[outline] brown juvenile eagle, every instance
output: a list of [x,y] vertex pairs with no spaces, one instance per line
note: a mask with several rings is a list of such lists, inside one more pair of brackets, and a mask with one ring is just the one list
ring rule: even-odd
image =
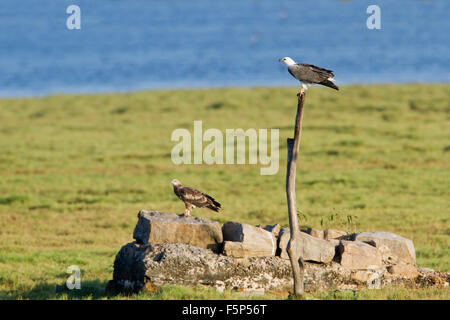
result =
[[191,216],[190,211],[197,207],[201,208],[205,207],[217,212],[220,210],[221,204],[217,202],[214,198],[194,188],[183,186],[177,179],[173,179],[171,182],[174,188],[174,192],[178,197],[181,200],[185,203],[185,212],[184,216],[188,217]]
[[289,73],[295,78],[300,81],[304,90],[306,90],[314,84],[322,85],[338,90],[340,89],[334,83],[334,75],[332,71],[309,64],[297,63],[290,57],[285,57],[279,60],[283,62],[287,65]]

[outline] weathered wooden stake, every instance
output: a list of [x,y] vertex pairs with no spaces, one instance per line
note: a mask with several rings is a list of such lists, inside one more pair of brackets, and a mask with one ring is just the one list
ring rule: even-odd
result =
[[304,290],[304,280],[303,282],[304,270],[303,259],[300,255],[298,239],[299,226],[298,222],[295,189],[296,167],[301,137],[303,112],[303,108],[305,97],[305,93],[303,89],[297,94],[298,102],[294,134],[294,138],[287,138],[287,145],[288,154],[287,163],[286,186],[287,201],[289,214],[290,234],[290,239],[287,250],[291,263],[293,274],[294,285],[293,292],[294,296],[299,296],[303,294]]

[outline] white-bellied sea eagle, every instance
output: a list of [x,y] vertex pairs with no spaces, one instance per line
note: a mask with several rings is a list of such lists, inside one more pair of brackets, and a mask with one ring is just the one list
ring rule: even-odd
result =
[[297,63],[290,57],[285,57],[278,60],[283,62],[287,65],[289,73],[295,78],[300,81],[304,90],[306,90],[314,84],[318,84],[332,88],[336,90],[340,90],[334,83],[334,75],[332,71],[309,64]]

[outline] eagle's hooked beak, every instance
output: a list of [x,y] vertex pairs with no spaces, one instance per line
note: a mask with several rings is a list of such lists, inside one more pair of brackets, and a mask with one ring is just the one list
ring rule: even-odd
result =
[[279,61],[281,62],[283,59],[284,58],[280,58]]

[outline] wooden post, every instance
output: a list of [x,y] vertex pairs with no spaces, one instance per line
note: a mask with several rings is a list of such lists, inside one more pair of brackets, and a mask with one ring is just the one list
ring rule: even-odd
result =
[[305,93],[303,89],[297,94],[298,102],[294,134],[294,138],[287,138],[287,145],[288,154],[287,163],[286,188],[287,201],[289,214],[290,235],[290,239],[287,250],[290,260],[292,268],[294,284],[293,293],[296,296],[301,296],[304,292],[304,280],[303,282],[304,270],[303,259],[300,254],[298,239],[299,226],[298,222],[295,189],[296,167],[301,137],[303,112],[303,108],[305,97]]

